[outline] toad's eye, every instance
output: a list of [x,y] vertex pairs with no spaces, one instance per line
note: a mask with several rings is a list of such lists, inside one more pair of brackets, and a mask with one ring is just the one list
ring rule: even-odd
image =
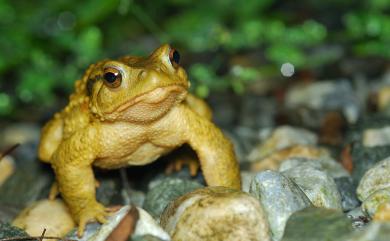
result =
[[173,66],[176,67],[179,63],[180,59],[180,55],[178,51],[172,48],[170,51],[169,56],[170,61]]
[[121,72],[117,69],[110,67],[104,69],[104,76],[103,74],[104,83],[107,87],[111,88],[115,88],[119,87],[122,81],[122,77]]

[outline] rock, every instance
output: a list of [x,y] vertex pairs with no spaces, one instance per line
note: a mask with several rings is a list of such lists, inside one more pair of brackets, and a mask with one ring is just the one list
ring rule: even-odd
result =
[[24,167],[17,166],[17,168],[12,176],[9,177],[0,188],[0,205],[11,205],[19,207],[24,207],[44,197],[47,197],[49,190],[54,178],[49,170],[44,170],[37,160],[35,164],[27,162]]
[[390,101],[390,86],[383,86],[378,92],[377,98],[378,106],[379,110],[382,111],[386,109],[389,105]]
[[390,187],[390,157],[379,162],[374,166],[366,172],[361,180],[357,189],[357,194],[358,198],[362,201],[366,200],[371,194],[381,189]]
[[310,207],[303,210],[296,212],[289,217],[291,218],[288,219],[284,235],[282,241],[329,241],[344,240],[339,238],[348,234],[352,231],[351,222],[346,218],[342,212],[335,210],[320,208],[316,208]]
[[21,210],[21,208],[15,207],[16,206],[6,205],[0,205],[0,223],[11,223]]
[[257,174],[252,172],[246,171],[241,171],[241,183],[242,191],[247,192],[249,192],[251,183],[253,179],[256,175]]
[[320,170],[324,171],[330,176],[333,178],[337,178],[348,177],[350,176],[348,172],[344,169],[342,165],[329,157],[326,157],[314,159],[304,158],[299,157],[297,158],[292,158],[288,159],[281,163],[281,166],[279,167],[279,171],[283,171],[282,172],[299,165],[309,165]]
[[349,123],[356,123],[361,111],[360,102],[353,89],[349,81],[342,80],[340,81],[322,81],[314,82],[309,84],[297,85],[292,88],[290,88],[286,96],[285,104],[288,109],[295,109],[301,107],[306,107],[314,110],[318,110],[323,112],[328,111],[340,110],[343,114]]
[[281,150],[276,151],[268,156],[251,164],[251,171],[274,170],[278,170],[282,162],[286,161],[285,160],[297,157],[313,159],[330,158],[330,153],[325,149],[312,146],[302,145],[293,145],[295,146],[288,147]]
[[26,123],[17,123],[19,124],[9,125],[5,128],[3,130],[1,134],[2,138],[1,145],[6,146],[14,145],[14,144],[18,143],[22,144],[30,142],[38,142],[40,135],[40,128],[36,124]]
[[365,226],[369,221],[369,217],[364,213],[363,212],[360,206],[347,212],[347,216],[352,222],[352,227],[356,229],[359,229]]
[[1,159],[0,160],[0,186],[14,173],[15,169],[15,164],[13,158],[10,156],[6,156]]
[[62,237],[70,231],[75,225],[67,207],[61,200],[56,200],[52,201],[48,200],[42,200],[36,203],[35,203],[23,210],[13,222],[13,226],[14,225],[26,231],[29,235],[34,236],[40,236],[45,228],[46,230],[45,235],[50,236]]
[[118,205],[122,203],[123,203],[120,191],[119,182],[119,181],[112,178],[106,178],[102,179],[99,179],[99,185],[97,189],[96,190],[96,197],[99,202],[106,206],[111,205]]
[[313,204],[314,206],[318,207],[322,207],[341,210],[341,197],[338,191],[337,186],[332,177],[326,172],[305,163],[303,163],[287,170],[281,173],[293,180],[303,191]]
[[358,230],[336,241],[387,241],[389,240],[390,232],[390,224],[389,222],[385,223],[371,222],[371,223],[364,228],[365,229]]
[[250,193],[254,196],[259,199],[267,215],[271,230],[272,236],[272,240],[276,241],[281,240],[287,220],[294,212],[301,210],[312,205],[310,201],[298,186],[293,182],[278,172],[274,171],[264,171],[257,174],[252,181],[250,188]]
[[135,231],[133,235],[134,237],[141,236],[153,236],[157,238],[159,238],[159,240],[171,240],[171,239],[168,233],[161,228],[156,222],[151,215],[144,210],[140,208],[137,208],[139,212],[139,219],[137,223]]
[[279,150],[295,145],[315,145],[318,140],[317,136],[313,133],[305,129],[288,126],[282,126],[277,128],[272,132],[271,136],[259,145],[249,154],[248,159],[253,162],[258,161],[267,156],[275,151]]
[[196,189],[204,186],[196,182],[177,178],[165,178],[151,189],[150,189],[146,195],[145,201],[143,206],[145,210],[149,212],[154,218],[159,218],[164,209],[170,202],[178,197],[183,195]]
[[135,228],[133,232],[131,237],[154,236],[162,240],[166,241],[171,240],[169,236],[154,220],[146,211],[141,208],[136,207],[136,214],[130,205],[125,205],[118,210],[109,217],[107,223],[103,224],[95,222],[87,224],[82,238],[78,238],[77,233],[77,229],[72,230],[66,237],[73,240],[82,241],[105,241],[112,233],[121,223],[124,218],[129,216],[133,218],[135,222]]
[[353,181],[351,177],[341,177],[337,178],[333,178],[336,184],[341,197],[341,202],[343,211],[348,211],[353,209],[357,207],[360,203],[356,196],[355,187],[353,184]]
[[270,240],[269,225],[264,211],[258,200],[247,193],[223,187],[209,187],[198,189],[179,198],[170,203],[161,216],[160,222],[162,226],[171,236],[173,240],[184,240],[188,241],[197,240],[260,240],[265,241]]
[[362,209],[368,216],[372,218],[375,214],[376,213],[379,206],[383,203],[385,203],[390,202],[390,187],[387,188],[381,189],[380,189],[376,191],[366,198],[362,204]]
[[353,168],[352,177],[355,185],[358,185],[364,174],[377,163],[385,158],[390,157],[390,146],[378,146],[370,148],[365,147],[359,144],[354,144],[352,148],[351,152],[353,163]]
[[0,239],[10,238],[21,237],[29,237],[29,236],[26,232],[19,228],[11,225],[7,223],[4,223],[0,222]]
[[363,133],[363,139],[362,141],[364,146],[367,147],[383,146],[390,145],[390,126],[385,126],[385,127],[373,129],[366,129]]
[[145,235],[141,236],[136,236],[132,237],[130,241],[163,241],[163,240],[155,236],[151,235]]
[[390,202],[388,199],[387,202],[385,202],[381,203],[377,209],[375,214],[373,218],[374,221],[383,222],[389,222],[390,220]]

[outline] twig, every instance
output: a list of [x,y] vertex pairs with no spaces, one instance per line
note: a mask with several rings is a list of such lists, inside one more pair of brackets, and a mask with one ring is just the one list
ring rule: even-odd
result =
[[44,236],[46,232],[46,228],[44,228],[44,229],[39,240],[40,241],[42,241]]
[[21,143],[17,143],[13,145],[2,152],[0,154],[0,161],[7,155],[9,154],[17,148],[20,144]]

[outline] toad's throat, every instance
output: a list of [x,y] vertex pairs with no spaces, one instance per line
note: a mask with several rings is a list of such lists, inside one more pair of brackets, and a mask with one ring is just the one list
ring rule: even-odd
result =
[[169,86],[161,87],[137,96],[126,102],[113,109],[112,111],[106,112],[106,114],[111,114],[115,112],[123,112],[130,108],[131,107],[141,102],[143,102],[147,104],[155,104],[157,105],[167,99],[170,95],[175,94],[178,96],[183,96],[184,99],[184,95],[180,95],[180,92],[181,93],[185,94],[187,90],[186,89],[186,88],[180,85],[171,85]]

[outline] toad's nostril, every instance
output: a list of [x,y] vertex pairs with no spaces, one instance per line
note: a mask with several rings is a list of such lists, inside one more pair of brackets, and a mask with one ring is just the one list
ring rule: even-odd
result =
[[147,72],[145,70],[141,70],[143,71],[140,71],[138,75],[138,79],[141,80],[145,79],[147,76]]

